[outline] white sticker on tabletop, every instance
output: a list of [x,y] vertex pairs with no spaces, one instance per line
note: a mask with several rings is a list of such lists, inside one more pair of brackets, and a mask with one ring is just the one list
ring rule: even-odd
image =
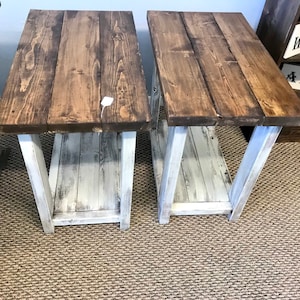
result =
[[105,107],[109,106],[113,103],[114,99],[113,97],[105,96],[101,101],[102,110],[101,111],[101,119],[105,108]]

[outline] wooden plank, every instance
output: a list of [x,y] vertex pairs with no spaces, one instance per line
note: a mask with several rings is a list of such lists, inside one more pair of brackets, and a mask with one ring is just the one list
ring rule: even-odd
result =
[[[163,170],[164,161],[166,150],[167,144],[168,128],[166,120],[158,122],[157,130],[152,130],[150,133],[151,140],[152,158],[154,174],[156,185],[157,193],[158,198],[159,194]],[[174,202],[188,201],[188,196],[186,184],[184,177],[182,173],[182,169],[180,167],[174,197]]]
[[161,90],[158,76],[156,67],[154,64],[154,68],[152,76],[152,84],[150,100],[150,107],[152,119],[151,126],[152,129],[156,129],[158,126],[160,107],[162,100]]
[[[192,127],[188,129],[188,134],[184,149],[175,192],[174,203],[205,202],[229,202],[228,194],[231,184],[231,178],[223,155],[219,147],[218,140],[213,127],[207,127]],[[163,169],[163,163],[166,149],[167,131],[167,125],[165,121],[160,121],[157,131],[151,131],[151,142],[154,173],[157,189],[159,191]]]
[[118,133],[73,133],[71,134],[56,134],[50,169],[49,180],[56,197],[55,208],[55,213],[63,213],[93,211],[100,210],[115,211],[119,210],[119,203],[120,199],[119,192],[119,178],[120,168],[119,164]]
[[99,170],[98,168],[99,176],[99,209],[104,210],[119,210],[120,192],[120,154],[118,148],[118,133],[100,133],[100,151]]
[[[217,138],[214,127],[208,127],[202,126],[200,127],[190,127],[190,136],[192,137],[195,150],[195,158],[199,163],[202,176],[204,183],[206,193],[206,197],[204,201],[209,202],[229,202],[228,194],[231,186],[231,178],[222,152],[219,146],[218,138]],[[195,173],[193,177],[199,178],[200,176]],[[202,193],[205,193],[203,190]]]
[[143,70],[141,66],[141,61],[133,19],[132,12],[100,12],[100,41],[101,45],[100,49],[101,63],[101,99],[105,96],[113,97],[114,101],[112,105],[106,108],[103,114],[102,123],[103,130],[123,130],[144,129],[148,127],[151,119],[149,106]]
[[77,193],[78,183],[79,162],[80,154],[80,133],[72,133],[68,134],[63,134],[62,141],[60,162],[57,181],[55,196],[55,207],[54,209],[55,213],[72,212],[76,210]]
[[96,211],[76,212],[58,213],[54,215],[53,222],[55,226],[78,225],[90,224],[109,223],[116,223],[120,222],[120,217],[119,210],[116,211],[112,210],[110,211]]
[[240,216],[248,198],[259,176],[275,142],[280,132],[282,127],[278,126],[256,126],[252,135],[250,141],[238,170],[229,193],[229,197],[233,209],[229,217],[230,221],[236,221]]
[[233,54],[237,60],[241,68],[243,73],[259,103],[265,115],[264,125],[273,125],[300,126],[300,103],[298,98],[281,72],[250,26],[245,19],[242,14],[230,13],[214,13],[214,16],[228,43]]
[[49,107],[51,100],[51,93],[55,70],[63,16],[63,12],[57,11],[53,11],[31,10],[27,19],[12,65],[0,103],[0,131],[10,133],[34,133],[45,132]]
[[276,142],[278,143],[295,142],[300,142],[300,127],[291,126],[289,127],[283,127],[283,128]]
[[56,71],[53,89],[51,106],[49,112],[48,123],[50,131],[81,131],[84,127],[86,131],[91,131],[96,125],[99,119],[100,109],[100,70],[99,27],[99,14],[95,11],[66,11],[64,17]]
[[199,202],[195,203],[173,203],[171,210],[171,215],[202,215],[221,214],[228,214],[232,211],[232,207],[230,202]]
[[167,128],[166,124],[164,127],[164,122],[158,122],[158,125],[156,130],[150,130],[151,146],[152,161],[153,165],[154,177],[156,183],[157,195],[158,197],[160,188],[162,174],[163,170],[163,165],[165,154],[166,149],[167,133]]
[[123,132],[122,135],[121,165],[120,202],[120,230],[127,230],[130,226],[131,208],[132,200],[133,183],[134,169],[135,157],[136,139],[136,132]]
[[100,135],[96,133],[81,133],[80,154],[80,161],[78,183],[78,190],[76,206],[76,211],[84,211],[95,210],[99,209],[100,205],[99,194],[99,187],[100,183],[99,176],[99,166],[100,158],[99,149],[100,139]]
[[244,76],[235,57],[232,53],[228,44],[214,18],[213,14],[209,13],[191,13],[181,13],[186,29],[188,35],[191,42],[211,96],[213,100],[219,118],[217,123],[221,125],[246,124],[258,124],[262,122],[263,118],[263,113]]
[[213,125],[216,123],[218,117],[211,100],[204,79],[185,29],[180,14],[175,12],[166,12],[150,11],[148,14],[148,22],[159,76],[163,95],[168,123],[170,126],[177,125],[190,125],[194,124]]
[[55,134],[53,145],[51,160],[49,171],[49,183],[53,199],[54,199],[56,191],[57,180],[59,171],[59,167],[61,155],[62,137],[64,136],[61,134]]
[[52,221],[53,211],[54,205],[48,180],[48,176],[43,153],[39,137],[38,135],[29,135],[18,135],[18,138],[23,157],[26,167],[31,184],[37,207],[42,226],[45,233],[54,233],[54,225]]
[[[170,210],[170,215],[211,214],[228,214],[231,210],[231,204],[228,196],[231,185],[231,181],[224,157],[219,147],[218,140],[213,127],[192,127],[188,129],[188,133],[183,153],[173,201]],[[162,176],[166,149],[167,125],[166,121],[160,121],[158,129],[151,131],[151,142],[154,174],[157,188],[159,191]]]
[[179,202],[183,202],[187,203],[192,202],[199,202],[209,201],[209,197],[205,183],[205,176],[210,177],[209,174],[202,173],[201,166],[201,162],[198,155],[193,137],[189,127],[187,136],[181,161],[181,172],[179,173],[179,177],[177,181],[177,186],[176,190],[186,190],[187,195],[186,198],[174,198],[174,203]]
[[[49,131],[61,133],[66,132],[77,132],[128,131],[144,130],[149,128],[151,118],[144,76],[133,19],[131,12],[63,11],[32,10],[29,14],[3,95],[3,99],[0,103],[0,132],[15,133],[37,133]],[[103,96],[112,96],[114,100],[113,105],[105,109],[102,120],[100,103]]]
[[164,164],[161,182],[158,203],[159,204],[158,211],[158,216],[160,224],[165,224],[169,222],[170,214],[171,207],[173,203],[177,180],[183,151],[186,137],[187,133],[187,127],[168,127],[168,135],[166,151],[164,160]]

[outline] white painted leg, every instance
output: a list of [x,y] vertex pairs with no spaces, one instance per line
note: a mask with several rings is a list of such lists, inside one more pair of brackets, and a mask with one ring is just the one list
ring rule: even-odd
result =
[[152,129],[156,129],[158,126],[159,115],[161,98],[161,93],[159,81],[157,74],[157,71],[156,66],[154,66],[152,78],[152,88],[151,93],[150,104],[152,120]]
[[230,190],[229,195],[233,210],[229,216],[229,221],[234,221],[238,220],[256,182],[261,171],[282,128],[281,126],[257,126],[254,130],[243,158]]
[[127,230],[130,226],[131,207],[132,199],[133,181],[134,169],[135,155],[136,141],[136,132],[124,132],[120,135],[122,135],[121,163],[121,175],[120,208],[120,230]]
[[177,180],[178,175],[184,147],[187,134],[188,127],[181,126],[177,127],[169,127],[168,132],[167,145],[166,152],[164,160],[163,172],[162,177],[159,194],[158,205],[158,216],[160,224],[165,224],[169,223],[170,215],[171,208],[173,203]]
[[37,134],[33,135],[24,134],[22,135],[18,135],[19,142],[31,184],[39,214],[43,229],[45,233],[54,233],[54,226],[52,221],[53,209],[53,199],[51,193],[48,177],[47,171],[43,154],[39,137]]

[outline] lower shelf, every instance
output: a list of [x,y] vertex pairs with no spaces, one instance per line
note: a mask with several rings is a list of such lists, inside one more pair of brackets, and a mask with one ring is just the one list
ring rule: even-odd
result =
[[118,137],[118,133],[70,133],[68,134],[56,134],[53,148],[52,157],[49,175],[49,181],[54,201],[53,221],[56,226],[83,224],[112,223],[120,221],[120,150]]
[[[213,127],[189,127],[188,134],[181,163],[173,204],[171,210],[171,215],[195,215],[218,214],[228,214],[232,211],[232,206],[229,200],[228,193],[231,185],[231,181],[224,157],[219,147],[218,140]],[[163,168],[163,164],[166,148],[168,127],[166,121],[159,121],[158,129],[151,132],[151,139],[154,173],[157,189],[159,191]]]

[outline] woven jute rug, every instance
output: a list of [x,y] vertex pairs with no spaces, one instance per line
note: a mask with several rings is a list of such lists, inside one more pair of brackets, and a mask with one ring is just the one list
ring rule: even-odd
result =
[[[30,185],[16,137],[12,136],[0,136],[0,146],[10,150],[7,165],[0,171],[0,299],[177,299],[300,299],[300,143],[276,144],[238,223],[230,223],[225,216],[182,216],[172,217],[169,225],[159,225],[157,221],[156,193],[152,169],[149,133],[140,133],[138,137],[136,158],[131,226],[129,231],[121,232],[118,224],[109,224],[57,227],[53,235],[45,235],[42,230]],[[219,137],[226,160],[233,177],[240,162],[246,143],[239,128],[218,128]],[[42,140],[47,162],[49,165],[53,135],[43,135]]]

